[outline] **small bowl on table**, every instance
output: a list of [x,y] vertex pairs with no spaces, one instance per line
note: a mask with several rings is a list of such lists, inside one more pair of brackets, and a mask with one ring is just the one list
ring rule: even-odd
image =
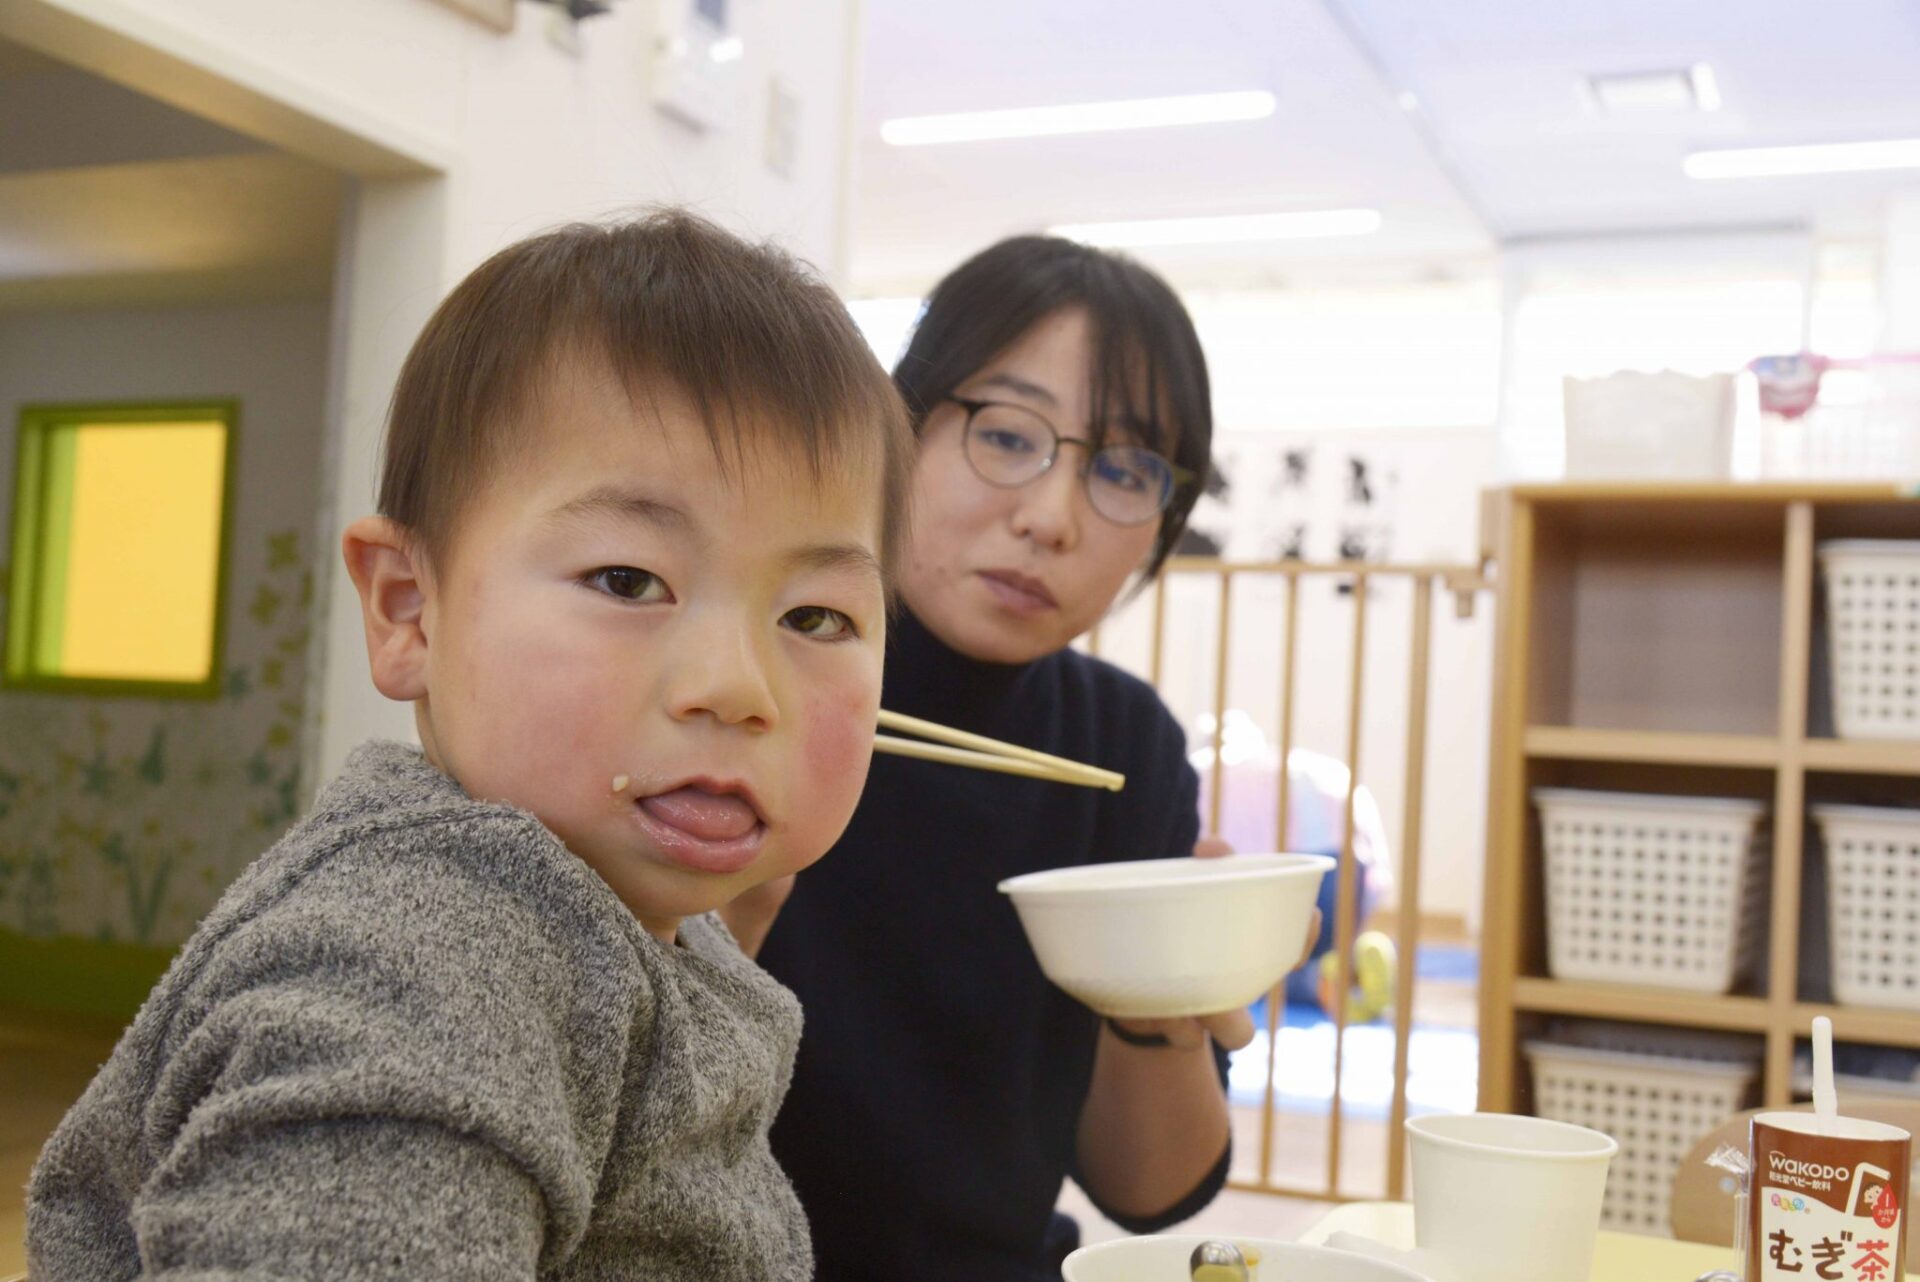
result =
[[1232,1235],[1179,1234],[1128,1238],[1099,1243],[1071,1253],[1062,1264],[1062,1282],[1178,1282],[1189,1277],[1189,1262],[1195,1247],[1209,1240],[1231,1242],[1249,1261],[1248,1282],[1430,1282],[1423,1274],[1391,1262],[1335,1248]]
[[1302,958],[1322,878],[1336,866],[1332,858],[1304,854],[1252,853],[1209,858],[1190,857],[1079,866],[1023,875],[1000,882],[999,889],[1011,898],[1042,971],[1054,983],[1100,1015],[1125,1019],[1170,1018],[1211,1014],[1249,1005],[1274,987]]

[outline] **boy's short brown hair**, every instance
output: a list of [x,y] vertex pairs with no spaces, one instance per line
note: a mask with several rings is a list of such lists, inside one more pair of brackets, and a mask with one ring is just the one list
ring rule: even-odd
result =
[[815,483],[837,468],[869,469],[882,486],[881,557],[891,586],[900,551],[913,442],[904,406],[836,295],[792,256],[772,245],[753,245],[684,210],[665,210],[610,224],[572,224],[512,245],[481,264],[443,301],[418,337],[401,371],[389,415],[377,511],[401,525],[430,563],[447,553],[461,507],[481,491],[557,366],[573,356],[601,357],[638,402],[664,386],[686,395],[704,422],[723,467],[745,462],[750,446],[767,442],[804,461]]

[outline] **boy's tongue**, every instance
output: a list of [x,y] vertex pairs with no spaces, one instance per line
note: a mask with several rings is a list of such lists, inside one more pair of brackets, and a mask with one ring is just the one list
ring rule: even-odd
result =
[[643,798],[639,803],[654,818],[681,830],[698,839],[708,841],[725,841],[745,836],[759,821],[757,813],[741,796],[730,794],[716,794],[694,787],[684,787],[668,792]]

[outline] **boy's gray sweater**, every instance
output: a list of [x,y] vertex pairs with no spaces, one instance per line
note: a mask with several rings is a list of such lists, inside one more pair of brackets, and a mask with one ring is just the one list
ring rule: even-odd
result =
[[710,1282],[808,1278],[812,1264],[804,1213],[768,1150],[767,1131],[788,1084],[801,1018],[790,993],[744,957],[713,918],[684,921],[676,947],[650,937],[600,878],[525,811],[474,801],[412,748],[375,742],[357,750],[305,820],[243,874],[184,947],[103,1068],[44,1148],[29,1185],[28,1265],[35,1282],[123,1279],[686,1279]]

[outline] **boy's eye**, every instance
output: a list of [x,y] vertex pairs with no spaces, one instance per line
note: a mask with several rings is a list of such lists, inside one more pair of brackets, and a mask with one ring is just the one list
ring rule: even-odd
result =
[[827,607],[813,606],[802,606],[789,611],[781,618],[782,625],[801,634],[815,639],[830,640],[850,639],[857,636],[858,632],[850,618],[842,612]]
[[585,582],[609,595],[636,602],[655,602],[671,599],[663,579],[650,572],[635,567],[602,567],[588,575]]

